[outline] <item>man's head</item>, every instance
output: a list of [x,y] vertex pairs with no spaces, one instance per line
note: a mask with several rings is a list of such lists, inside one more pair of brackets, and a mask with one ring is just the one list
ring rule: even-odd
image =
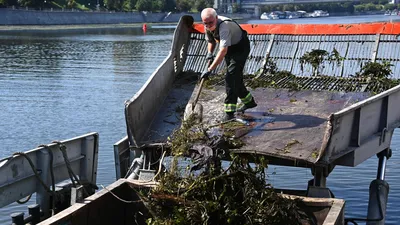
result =
[[201,13],[201,17],[202,21],[206,28],[208,30],[212,31],[216,29],[217,21],[217,15],[216,11],[212,8],[204,8]]

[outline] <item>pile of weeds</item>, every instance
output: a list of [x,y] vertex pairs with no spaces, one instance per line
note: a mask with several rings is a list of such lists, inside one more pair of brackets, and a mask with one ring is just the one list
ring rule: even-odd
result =
[[[302,89],[302,86],[295,75],[288,71],[275,71],[274,73],[270,73],[266,76],[259,76],[259,77],[252,75],[248,75],[247,84],[247,86],[254,89],[257,88],[286,88],[290,90],[291,91],[297,91]],[[282,84],[281,81],[285,81]]]
[[156,225],[161,224],[267,224],[274,225],[289,224],[293,225],[298,224],[302,224],[306,221],[312,225],[312,221],[308,216],[301,208],[302,204],[301,200],[294,200],[283,197],[275,192],[271,186],[266,183],[265,162],[261,157],[255,157],[251,160],[258,161],[252,166],[247,159],[232,155],[233,159],[227,169],[222,169],[219,163],[212,165],[207,171],[196,176],[192,174],[185,178],[179,177],[179,172],[173,171],[163,174],[159,181],[160,185],[156,188],[152,189],[148,195],[144,197],[152,217],[147,220],[148,224]]
[[202,123],[196,123],[196,118],[194,114],[191,114],[187,120],[183,121],[181,127],[175,130],[169,138],[168,136],[168,141],[171,151],[170,155],[179,156],[188,156],[188,151],[192,144],[198,142],[206,142],[207,138],[206,130]]
[[[145,194],[142,192],[141,196],[151,215],[146,224],[158,225],[173,224],[277,224],[301,224],[305,221],[311,221],[308,216],[301,208],[302,204],[300,200],[289,199],[277,194],[267,182],[265,171],[268,162],[261,156],[246,156],[229,153],[229,148],[232,148],[231,141],[236,130],[241,128],[241,124],[229,123],[221,125],[218,129],[224,130],[218,135],[211,137],[206,128],[201,124],[196,123],[192,117],[183,122],[181,128],[175,131],[169,140],[173,157],[172,164],[168,170],[158,176],[159,185]],[[179,157],[189,155],[194,143],[201,143],[205,145],[204,149],[211,149],[212,159],[201,168],[194,170],[187,167],[179,170],[178,163]],[[223,164],[222,158],[230,158],[230,163]],[[224,144],[215,144],[217,139]]]
[[222,70],[221,72],[216,74],[212,74],[212,75],[208,77],[204,84],[205,87],[209,89],[210,89],[215,86],[220,85],[224,85],[225,80],[225,76],[226,70]]

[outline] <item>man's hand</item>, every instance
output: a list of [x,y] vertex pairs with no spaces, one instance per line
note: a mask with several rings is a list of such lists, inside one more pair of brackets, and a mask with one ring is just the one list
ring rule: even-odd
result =
[[202,79],[206,79],[210,76],[211,72],[210,71],[209,72],[207,68],[201,75],[200,78]]

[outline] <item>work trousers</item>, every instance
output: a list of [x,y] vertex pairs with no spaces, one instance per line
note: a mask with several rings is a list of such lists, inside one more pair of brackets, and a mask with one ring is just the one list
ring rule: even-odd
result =
[[238,44],[234,45],[228,47],[228,51],[225,57],[225,62],[227,66],[227,71],[225,77],[226,94],[225,105],[225,113],[232,113],[236,111],[236,106],[238,97],[243,100],[249,101],[252,100],[252,96],[245,86],[243,80],[243,72],[246,61],[248,56],[250,52],[250,43],[245,30],[241,40]]

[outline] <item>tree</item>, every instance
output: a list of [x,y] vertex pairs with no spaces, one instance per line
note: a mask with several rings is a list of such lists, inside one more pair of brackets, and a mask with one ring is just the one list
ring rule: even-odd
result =
[[365,10],[365,5],[355,5],[354,8],[355,6],[355,11],[360,12],[364,12]]
[[395,9],[395,5],[393,4],[386,4],[385,6],[384,4],[384,9],[387,10],[391,10]]
[[19,5],[17,0],[0,0],[0,8],[4,6],[8,6]]
[[232,6],[232,11],[233,13],[237,13],[240,12],[240,5],[237,3],[233,3]]
[[152,1],[150,0],[138,0],[136,4],[136,9],[139,11],[152,11]]
[[68,0],[67,3],[67,7],[69,8],[73,8],[74,7],[76,3],[75,0]]
[[125,0],[123,3],[122,9],[125,11],[131,11],[135,8],[136,0]]
[[39,0],[19,0],[19,5],[29,7],[39,8],[43,6],[43,1]]
[[351,2],[347,2],[343,4],[343,9],[344,7],[345,11],[350,13],[354,13],[355,9],[353,4]]
[[288,5],[283,5],[282,11],[295,11],[294,5],[292,4],[286,4]]
[[165,6],[166,2],[165,0],[153,0],[152,5],[152,11],[164,11]]
[[176,7],[178,11],[182,12],[186,12],[190,11],[190,10],[192,7],[193,3],[189,0],[176,0]]
[[199,0],[195,1],[195,9],[199,12],[201,12],[203,9],[208,7],[209,6],[207,1],[205,0]]
[[176,10],[176,4],[174,0],[165,0],[164,9],[163,7],[162,11],[169,12],[175,12]]
[[122,1],[124,0],[104,0],[104,2],[106,6],[107,9],[112,10],[120,11],[122,8],[123,3]]

